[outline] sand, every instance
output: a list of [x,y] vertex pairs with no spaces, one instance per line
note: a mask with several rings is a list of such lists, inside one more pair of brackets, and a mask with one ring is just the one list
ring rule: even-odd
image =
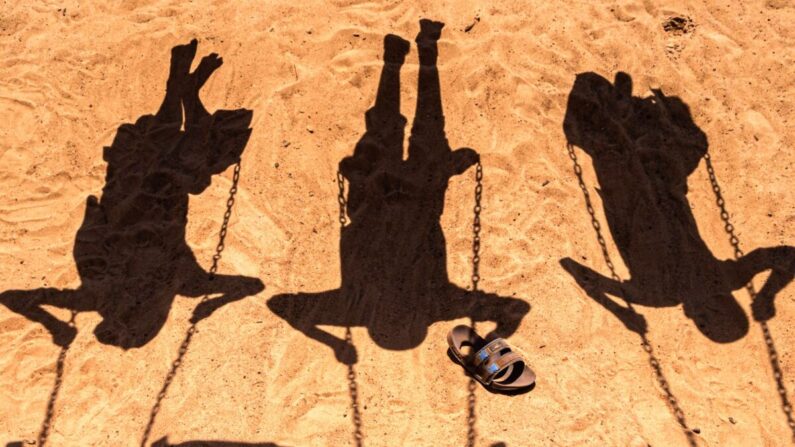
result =
[[[578,73],[593,72],[612,82],[619,70],[632,76],[635,97],[648,98],[653,88],[688,105],[693,121],[709,141],[709,151],[737,237],[745,250],[795,244],[794,144],[795,6],[788,0],[671,2],[645,1],[593,2],[329,2],[237,1],[185,2],[131,0],[122,2],[4,2],[0,12],[0,290],[79,289],[82,279],[72,254],[90,194],[101,198],[107,169],[102,147],[111,146],[120,126],[157,111],[165,90],[171,48],[198,38],[198,57],[217,52],[225,61],[201,91],[208,110],[245,108],[254,112],[219,273],[260,279],[266,288],[222,307],[200,322],[155,418],[148,444],[183,445],[206,440],[286,446],[355,445],[348,368],[329,347],[307,336],[267,306],[273,297],[334,291],[341,283],[336,171],[339,161],[351,155],[365,128],[364,114],[373,104],[382,63],[384,35],[394,33],[413,43],[402,72],[402,114],[412,122],[417,91],[418,59],[413,40],[421,17],[445,22],[438,62],[449,146],[475,148],[483,164],[481,291],[530,305],[508,340],[523,351],[539,378],[534,390],[514,397],[475,390],[475,444],[481,446],[661,446],[688,445],[637,335],[592,298],[559,263],[566,257],[609,277],[569,156],[563,126],[569,95]],[[792,442],[760,326],[751,319],[747,333],[721,344],[701,333],[679,304],[662,307],[635,306],[647,321],[649,341],[695,441],[699,446],[782,446]],[[92,309],[76,315],[77,334],[66,354],[47,441],[52,446],[139,446],[156,399],[188,329],[198,300],[177,295],[152,338],[125,349],[94,333],[104,317]],[[379,340],[361,326],[352,328],[361,435],[366,446],[430,446],[467,445],[467,377],[446,355],[446,331],[469,320],[464,313],[431,322],[424,337],[411,332],[408,344]],[[0,305],[0,442],[34,445],[42,431],[61,349],[42,325]],[[449,179],[441,221],[450,291],[470,289],[474,168]],[[200,195],[190,195],[184,239],[205,272],[210,266],[233,172],[227,166]],[[688,204],[705,244],[718,260],[733,257],[703,160],[686,177]],[[795,400],[795,285],[777,292],[776,315],[769,322],[789,400]],[[620,277],[630,277],[605,220],[593,159],[577,146],[578,159]],[[751,299],[741,287],[733,293],[745,314],[751,316]],[[422,320],[425,309],[408,302],[402,310]],[[308,311],[290,322],[304,326],[319,313]],[[345,337],[344,325],[322,326],[337,338]],[[60,320],[69,320],[69,310],[47,306]],[[761,273],[754,282],[759,289],[768,273]],[[480,323],[483,334],[495,324]]]

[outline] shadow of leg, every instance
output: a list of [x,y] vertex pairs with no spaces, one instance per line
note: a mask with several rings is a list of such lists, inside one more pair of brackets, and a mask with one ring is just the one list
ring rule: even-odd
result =
[[216,274],[211,275],[200,267],[192,256],[186,263],[180,273],[183,279],[177,293],[186,297],[199,298],[210,295],[221,295],[203,301],[196,308],[190,322],[195,323],[207,317],[225,305],[256,294],[264,290],[265,286],[259,278],[240,276]]
[[207,295],[221,294],[222,295],[201,302],[196,308],[190,322],[198,322],[210,316],[217,310],[226,305],[244,298],[255,295],[265,289],[265,286],[259,278],[225,275],[216,275],[211,279],[207,277],[207,273],[202,272],[200,277],[190,281],[190,285],[185,285],[180,290],[180,294],[190,297],[201,297]]
[[343,339],[335,336],[319,328],[318,325],[325,324],[337,326],[360,326],[346,311],[351,302],[344,300],[338,290],[314,294],[287,294],[274,296],[267,303],[268,308],[275,314],[283,319],[306,336],[331,348],[339,362],[349,365],[357,363],[358,357],[354,346]]
[[632,308],[623,306],[608,297],[607,294],[622,298],[629,303],[631,301],[623,287],[623,283],[604,276],[581,264],[569,258],[565,258],[560,261],[561,266],[575,279],[578,284],[591,298],[613,314],[624,324],[627,329],[640,334],[645,334],[647,330],[647,324],[644,317],[636,312]]
[[479,291],[466,293],[461,299],[467,303],[466,311],[451,318],[443,318],[443,320],[449,320],[454,318],[469,317],[473,323],[491,321],[496,323],[495,329],[485,336],[489,339],[500,337],[505,338],[515,333],[525,316],[529,313],[531,306],[526,302],[520,299],[499,296],[495,294],[490,294]]
[[757,248],[735,261],[727,261],[733,288],[739,288],[745,286],[759,273],[766,270],[773,270],[761,289],[754,298],[752,305],[753,316],[758,321],[765,321],[771,319],[775,314],[774,302],[776,294],[787,286],[795,276],[795,247],[785,246]]

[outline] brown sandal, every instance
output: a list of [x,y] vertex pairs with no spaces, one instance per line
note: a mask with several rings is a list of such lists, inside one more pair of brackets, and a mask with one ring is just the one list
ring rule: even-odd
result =
[[[496,391],[518,391],[529,387],[535,384],[535,374],[521,355],[512,350],[506,340],[499,338],[489,341],[482,338],[472,329],[465,325],[459,325],[451,330],[448,335],[448,342],[452,356],[476,379],[486,388]],[[469,347],[469,354],[465,355],[462,351],[464,347]]]

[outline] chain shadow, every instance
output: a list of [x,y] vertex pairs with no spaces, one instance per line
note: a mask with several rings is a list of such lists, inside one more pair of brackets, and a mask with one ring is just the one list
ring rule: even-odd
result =
[[[610,305],[620,309],[635,317],[624,322],[634,331],[638,333],[641,339],[641,345],[646,353],[649,364],[661,389],[665,395],[667,404],[685,436],[690,447],[696,447],[698,443],[693,432],[688,426],[684,412],[672,390],[647,334],[644,318],[635,312],[633,304],[627,300],[622,290],[616,296],[625,302],[626,307],[622,307],[605,296],[598,295],[597,298],[602,299],[603,304]],[[573,162],[574,172],[578,181],[591,222],[605,262],[611,274],[611,278],[615,281],[620,281],[607,247],[606,242],[601,230],[601,225],[596,215],[589,192],[582,175],[583,171],[573,146],[568,143],[567,148],[570,158]]]
[[[37,440],[37,446],[42,447],[46,445],[48,440],[49,434],[51,429],[55,411],[55,406],[63,381],[65,362],[70,345],[62,346],[59,355],[56,361],[56,374],[52,390],[48,399],[45,416]],[[72,310],[70,318],[67,324],[71,326],[75,325],[76,312]]]
[[202,304],[196,314],[206,317],[221,306],[257,293],[265,288],[259,279],[240,276],[218,275],[210,282],[207,272],[200,266],[185,240],[189,195],[199,195],[210,185],[212,177],[238,162],[250,136],[252,112],[247,109],[207,111],[199,98],[199,90],[223,61],[215,54],[204,56],[195,71],[189,72],[197,50],[197,40],[171,49],[171,62],[164,100],[156,115],[143,115],[133,124],[127,123],[120,126],[111,146],[104,148],[103,157],[107,164],[106,182],[100,198],[89,195],[83,222],[77,233],[73,253],[81,283],[78,289],[43,288],[34,290],[10,290],[0,294],[0,303],[31,320],[42,324],[51,334],[55,344],[66,348],[77,334],[76,328],[57,318],[41,307],[47,305],[83,312],[98,312],[103,319],[94,332],[98,342],[126,349],[139,348],[152,340],[164,325],[176,294],[196,299],[210,293],[220,295]]
[[367,327],[371,339],[383,349],[406,350],[416,347],[425,339],[428,327],[435,322],[470,317],[475,321],[495,321],[498,325],[491,335],[507,336],[515,332],[530,307],[524,300],[465,290],[450,283],[447,272],[445,239],[439,222],[443,209],[445,192],[451,177],[462,173],[478,162],[479,155],[469,147],[452,151],[445,135],[437,59],[437,43],[444,24],[422,19],[416,40],[420,63],[416,110],[408,146],[408,158],[403,160],[403,141],[406,118],[400,115],[400,70],[410,49],[409,42],[393,34],[384,38],[384,62],[374,106],[365,113],[366,131],[355,147],[353,156],[343,158],[338,169],[350,185],[347,198],[341,197],[351,222],[343,228],[340,241],[341,285],[339,289],[318,293],[279,294],[268,301],[270,310],[307,336],[330,347],[340,362],[353,365],[358,358],[352,344],[318,327],[324,325],[343,327]]
[[[766,320],[761,320],[759,324],[767,350],[773,376],[786,422],[792,434],[792,441],[795,445],[795,415],[793,415],[793,407],[789,399],[784,376],[779,360],[779,355],[771,332]],[[729,241],[734,250],[735,259],[739,259],[746,255],[741,248],[739,239],[736,235],[728,213],[722,191],[716,176],[711,157],[708,152],[704,157],[708,174],[724,226],[725,231],[729,237]],[[745,288],[754,303],[759,296],[753,283],[749,282]]]
[[754,317],[763,322],[774,316],[774,296],[791,281],[795,272],[795,247],[783,246],[756,249],[738,259],[718,260],[701,237],[687,197],[687,179],[707,153],[708,143],[706,136],[693,121],[688,106],[679,98],[665,96],[660,90],[653,90],[653,96],[645,98],[632,96],[632,79],[627,73],[617,73],[614,83],[594,73],[578,74],[570,93],[563,127],[569,143],[579,147],[591,157],[609,229],[620,254],[630,273],[630,279],[624,281],[602,275],[570,258],[561,259],[561,265],[592,298],[616,316],[631,330],[645,333],[645,320],[630,307],[623,307],[607,295],[620,297],[630,303],[651,307],[682,306],[685,314],[706,337],[715,342],[728,343],[742,338],[749,331],[749,319],[731,293],[747,285],[758,273],[768,270],[772,272],[752,304]]

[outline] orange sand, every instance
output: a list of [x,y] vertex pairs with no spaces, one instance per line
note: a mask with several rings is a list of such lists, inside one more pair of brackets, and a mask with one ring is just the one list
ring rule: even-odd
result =
[[[688,103],[696,123],[704,131],[729,210],[744,249],[795,243],[795,130],[794,113],[795,9],[789,0],[718,1],[518,2],[408,2],[168,1],[80,2],[6,2],[0,9],[0,166],[0,289],[75,288],[80,282],[71,253],[88,194],[100,195],[106,171],[101,147],[110,145],[119,125],[156,110],[162,98],[172,46],[199,38],[199,56],[217,51],[225,63],[201,91],[208,109],[253,109],[253,133],[244,154],[238,196],[220,272],[261,278],[266,290],[222,308],[201,323],[158,415],[149,441],[221,440],[294,446],[354,445],[347,371],[329,348],[306,337],[270,311],[265,302],[277,294],[331,290],[340,285],[335,169],[364,131],[363,113],[372,105],[380,71],[383,35],[391,32],[412,41],[422,16],[446,22],[438,59],[448,138],[453,147],[468,146],[480,152],[484,167],[482,288],[488,292],[526,300],[532,308],[510,341],[524,350],[539,378],[535,390],[512,398],[476,390],[477,446],[674,446],[688,443],[666,403],[637,336],[586,295],[557,262],[568,256],[607,275],[566,150],[562,123],[575,74],[592,70],[611,80],[618,70],[631,74],[637,97],[657,88]],[[701,446],[782,446],[791,440],[759,326],[735,343],[717,345],[699,333],[680,307],[637,308],[649,321],[649,337],[672,389]],[[97,342],[92,331],[101,319],[95,312],[78,314],[78,336],[68,351],[48,446],[137,446],[197,301],[176,298],[163,330],[144,347],[127,351]],[[467,380],[446,355],[445,334],[459,320],[434,323],[422,344],[410,350],[385,350],[374,344],[364,328],[353,329],[362,430],[366,446],[464,446],[467,432]],[[59,350],[42,326],[0,306],[0,442],[34,443],[44,419]],[[473,170],[451,180],[441,222],[447,242],[447,268],[451,283],[467,288],[470,273]],[[186,238],[201,265],[209,267],[231,178],[231,168],[200,196],[191,196]],[[732,257],[703,163],[688,180],[690,202],[702,236],[718,259]],[[795,399],[795,285],[778,293],[776,317],[770,322],[790,400]],[[412,120],[416,95],[417,51],[413,47],[403,71],[403,114]],[[696,26],[683,35],[664,31],[662,23],[673,15],[690,17]],[[605,225],[590,160],[580,152],[586,179]],[[748,314],[751,300],[742,289],[734,294]],[[68,319],[68,310],[50,308],[59,318]],[[627,273],[609,239],[621,275]],[[331,326],[328,331],[342,338],[345,329]]]

